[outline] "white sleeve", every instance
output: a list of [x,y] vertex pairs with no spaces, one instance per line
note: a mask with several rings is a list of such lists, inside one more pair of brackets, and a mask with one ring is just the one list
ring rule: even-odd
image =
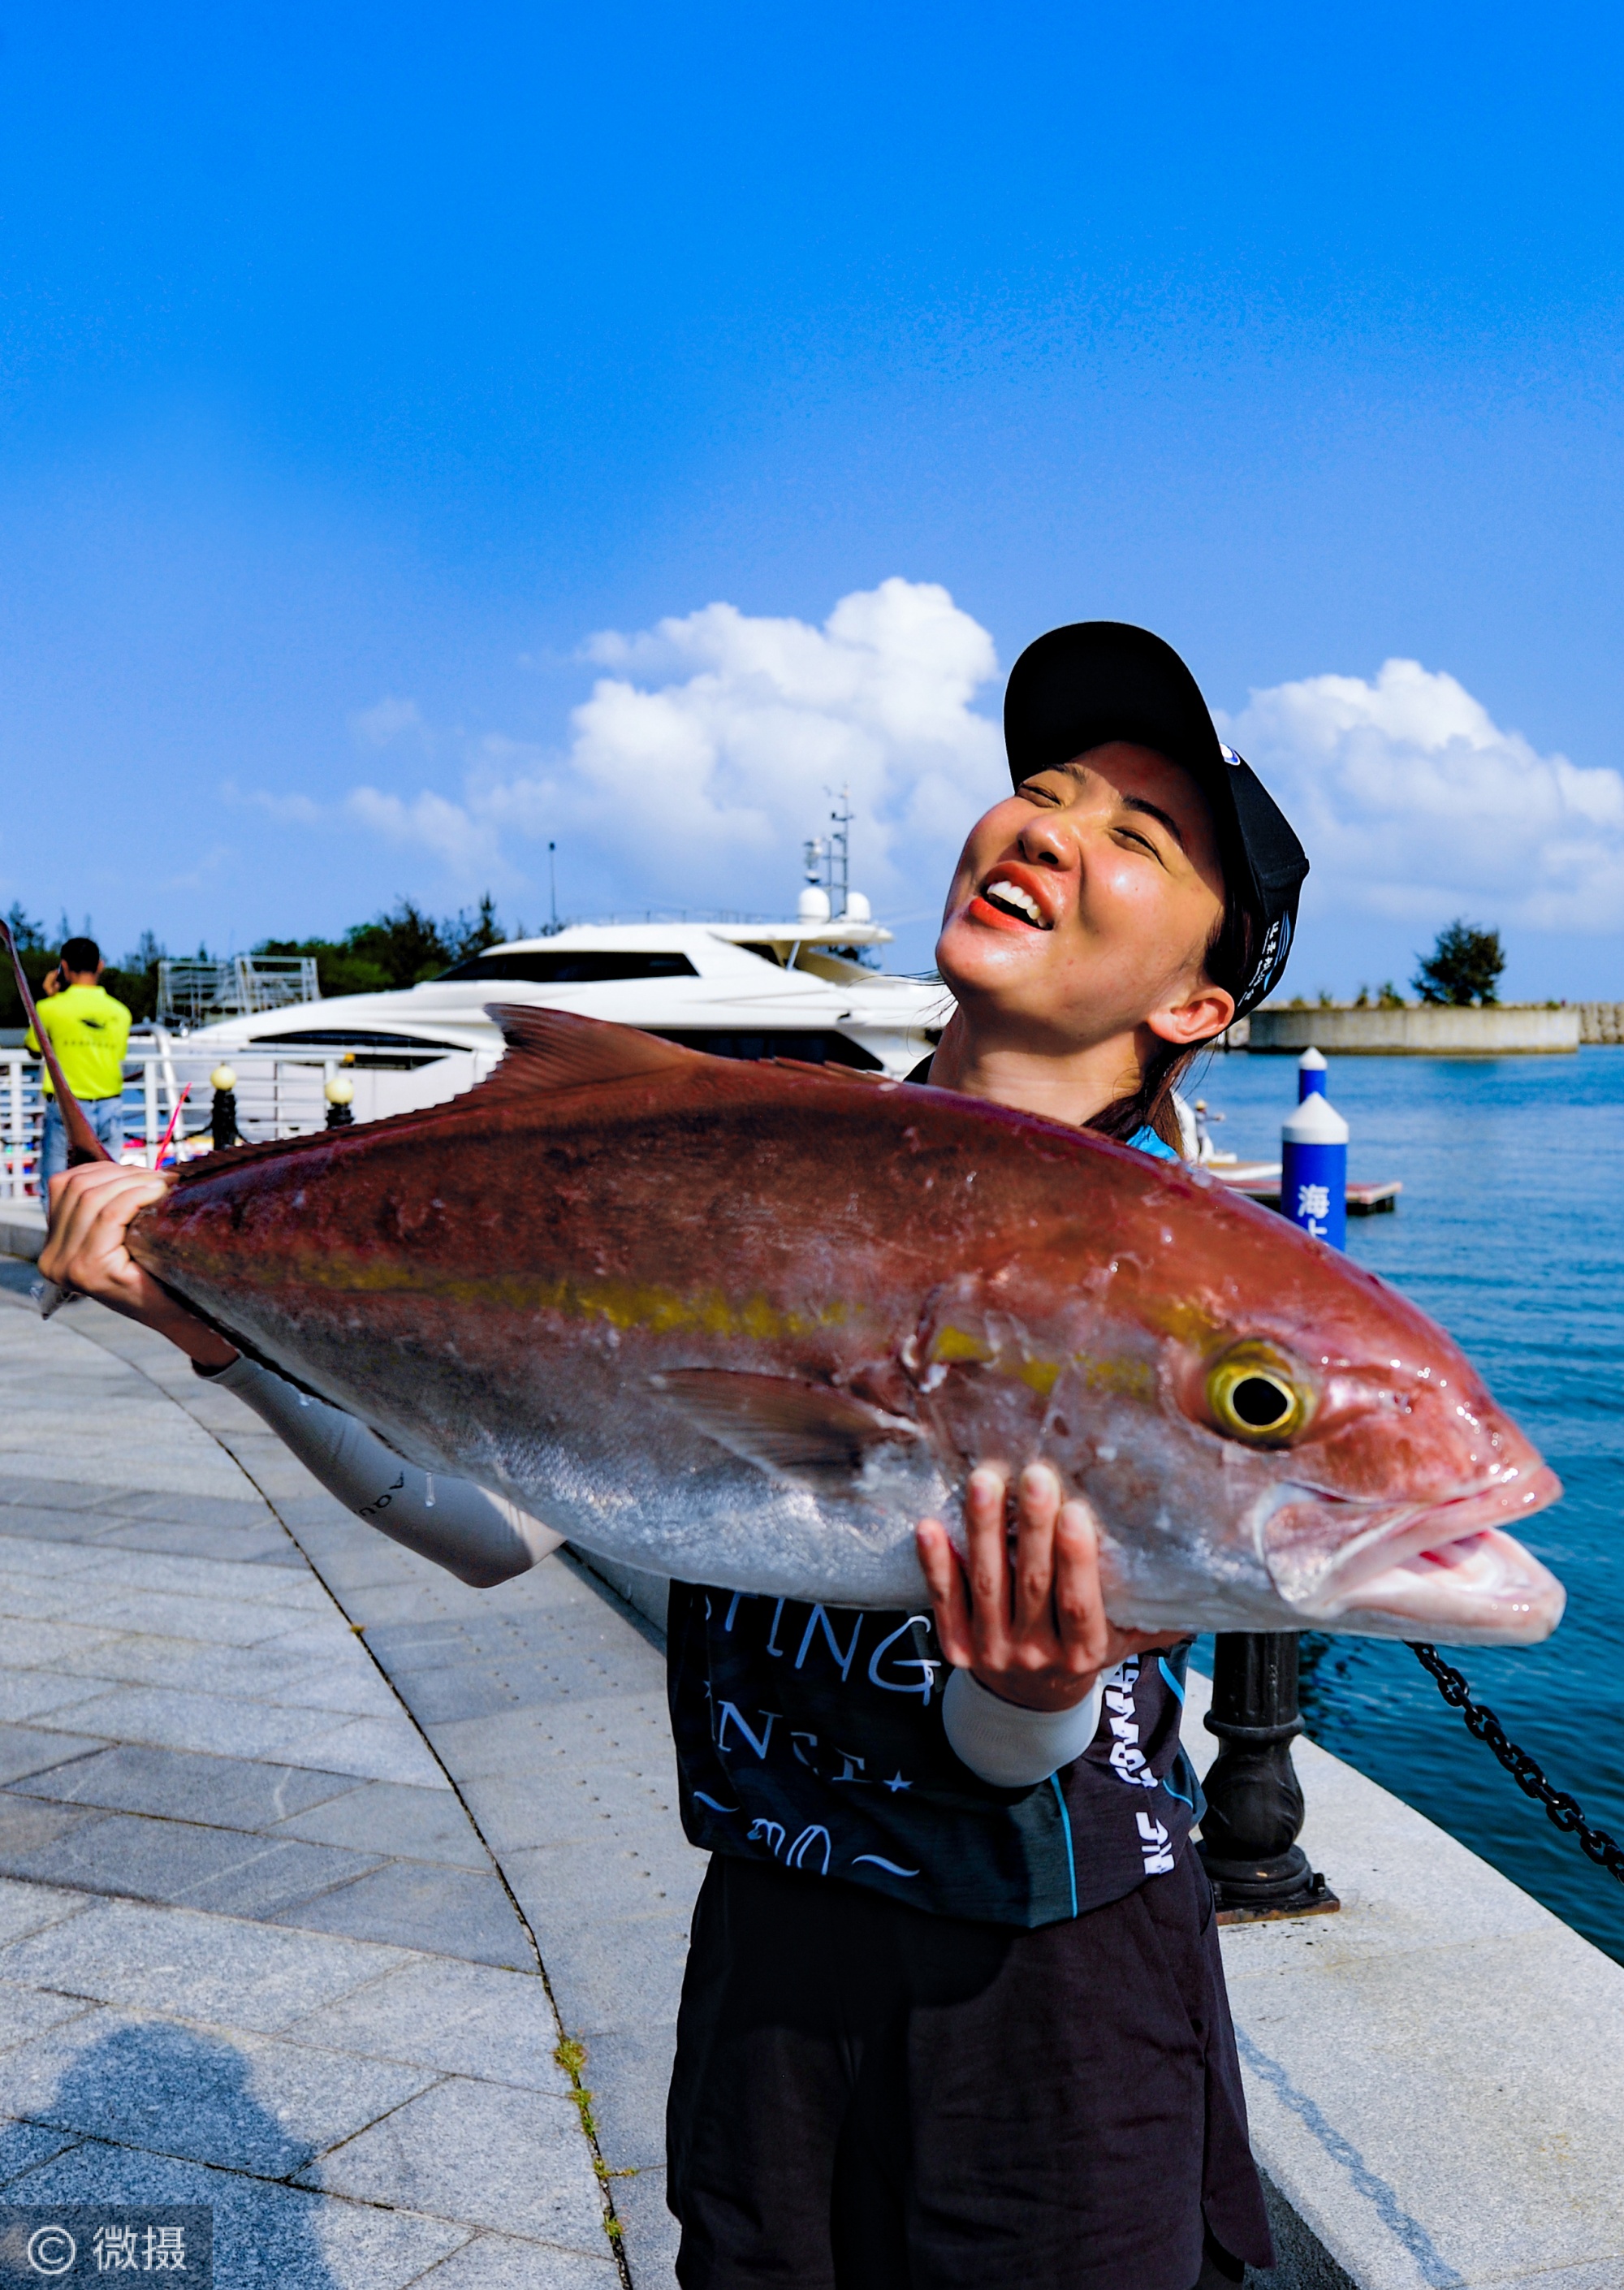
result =
[[956,1668],[945,1690],[941,1713],[948,1743],[958,1759],[983,1781],[1005,1790],[1027,1787],[1044,1780],[1085,1751],[1099,1726],[1103,1681],[1098,1679],[1082,1703],[1058,1712],[1036,1711],[1010,1703],[983,1687],[969,1670]]
[[204,1377],[244,1400],[280,1436],[297,1458],[344,1507],[388,1536],[478,1588],[492,1587],[537,1565],[564,1540],[513,1503],[466,1480],[436,1477],[405,1462],[350,1415],[308,1396],[280,1376],[242,1356],[228,1366]]

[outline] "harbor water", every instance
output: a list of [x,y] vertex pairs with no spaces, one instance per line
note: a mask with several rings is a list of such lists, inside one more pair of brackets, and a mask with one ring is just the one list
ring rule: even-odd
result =
[[[1422,1305],[1454,1335],[1564,1481],[1565,1500],[1532,1522],[1524,1539],[1567,1586],[1567,1616],[1548,1645],[1531,1651],[1465,1650],[1449,1656],[1557,1787],[1573,1793],[1592,1822],[1624,1842],[1624,1047],[1589,1047],[1572,1055],[1484,1060],[1340,1056],[1330,1063],[1329,1097],[1351,1125],[1350,1181],[1403,1179],[1397,1213],[1348,1221],[1348,1253]],[[1309,1636],[1303,1643],[1303,1715],[1310,1737],[1410,1803],[1510,1877],[1617,1959],[1624,1963],[1624,1886],[1590,1862],[1468,1733],[1404,1645]],[[1280,1124],[1297,1100],[1294,1058],[1233,1054],[1212,1059],[1193,1091],[1226,1116],[1213,1143],[1246,1159],[1279,1158]]]

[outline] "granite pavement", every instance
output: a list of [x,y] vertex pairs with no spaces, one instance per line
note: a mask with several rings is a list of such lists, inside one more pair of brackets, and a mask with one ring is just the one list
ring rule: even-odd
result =
[[473,1593],[350,1518],[239,1402],[202,1382],[169,1345],[84,1301],[42,1324],[29,1298],[32,1266],[0,1261],[0,2204],[126,2200],[211,2203],[220,2283],[303,2290],[430,2283],[438,2290],[643,2290],[673,2282],[674,2227],[664,2209],[661,2118],[688,1915],[702,1868],[676,1828],[658,1635],[567,1557],[495,1591]]

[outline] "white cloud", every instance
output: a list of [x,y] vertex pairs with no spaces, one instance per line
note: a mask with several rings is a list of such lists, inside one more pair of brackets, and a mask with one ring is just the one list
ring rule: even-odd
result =
[[[389,697],[351,720],[357,737],[379,750],[402,739],[461,754],[464,782],[456,795],[404,787],[405,757],[392,765],[396,791],[363,786],[344,802],[348,817],[374,835],[432,853],[461,889],[516,885],[524,848],[556,837],[609,892],[607,904],[783,908],[794,898],[802,839],[822,828],[830,789],[851,787],[853,882],[892,917],[933,909],[968,824],[1006,785],[998,725],[974,706],[998,673],[991,637],[938,585],[892,579],[842,598],[821,627],[716,603],[642,632],[600,632],[583,649],[602,673],[574,712],[563,752],[499,734],[438,739],[414,701]],[[1500,727],[1456,678],[1407,660],[1388,660],[1372,679],[1329,674],[1252,692],[1244,709],[1219,722],[1279,797],[1313,859],[1306,910],[1429,932],[1457,913],[1524,930],[1616,932],[1624,919],[1624,777],[1611,768],[1581,768]],[[306,797],[259,798],[276,816],[319,815]]]
[[1465,909],[1492,923],[1566,932],[1614,932],[1624,924],[1624,778],[1611,767],[1580,769],[1560,754],[1540,755],[1519,732],[1502,730],[1455,677],[1396,658],[1386,662],[1373,681],[1329,674],[1252,693],[1246,709],[1219,720],[1227,738],[1254,764],[1292,821],[1314,863],[1309,888],[1314,906],[1358,909],[1397,920],[1433,924]]
[[220,870],[238,855],[231,846],[216,843],[199,857],[192,867],[187,870],[159,878],[156,887],[165,891],[187,890],[200,891],[209,883],[218,878]]
[[413,733],[425,749],[431,745],[428,729],[416,701],[387,695],[369,708],[351,713],[348,722],[357,744],[380,751],[404,735]]
[[[852,882],[882,903],[936,899],[969,822],[999,790],[1003,770],[1000,731],[970,703],[997,670],[991,637],[940,586],[894,578],[841,599],[821,629],[795,619],[750,616],[720,602],[641,634],[602,633],[589,641],[586,656],[608,671],[572,714],[571,747],[561,757],[499,735],[471,749],[461,802],[427,792],[408,799],[365,788],[348,798],[351,815],[395,841],[422,843],[465,877],[492,869],[503,836],[588,841],[627,885],[628,901],[782,907],[794,893],[801,841],[821,827],[829,807],[826,790],[849,786],[853,812]],[[423,728],[413,703],[390,701],[366,712],[368,721],[389,709],[388,737]]]
[[458,877],[483,877],[493,886],[511,880],[511,871],[503,861],[495,828],[490,821],[471,815],[468,809],[431,791],[422,791],[409,800],[369,786],[354,789],[345,801],[345,810],[356,821],[393,844],[424,847],[442,861],[450,873]]
[[240,790],[231,780],[222,783],[221,793],[228,803],[236,806],[252,807],[265,813],[278,824],[303,826],[318,825],[325,816],[324,808],[308,797],[300,793],[276,794],[263,789]]

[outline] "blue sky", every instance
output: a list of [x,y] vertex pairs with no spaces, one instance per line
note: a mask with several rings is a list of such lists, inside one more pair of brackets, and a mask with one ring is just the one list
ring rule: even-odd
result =
[[[1518,992],[1624,993],[1620,312],[1620,20],[1602,9],[1210,9],[1028,6],[571,11],[463,7],[7,9],[0,27],[0,902],[92,921],[114,949],[149,925],[174,948],[340,927],[406,892],[446,909],[492,885],[506,916],[541,914],[551,834],[569,909],[787,904],[828,768],[858,783],[857,877],[892,915],[926,915],[965,819],[996,792],[999,679],[1027,639],[1065,618],[1123,616],[1166,633],[1299,817],[1317,861],[1293,986],[1396,977],[1455,912],[1503,925]],[[923,919],[899,951],[928,957]]]

